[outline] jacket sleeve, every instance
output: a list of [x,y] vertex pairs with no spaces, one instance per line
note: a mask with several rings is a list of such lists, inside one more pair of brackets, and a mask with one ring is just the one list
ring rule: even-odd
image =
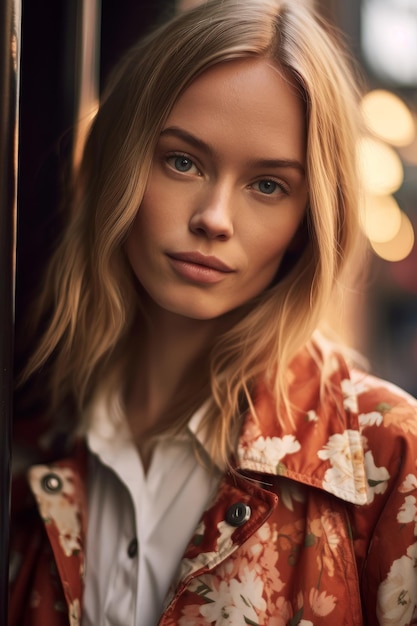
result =
[[366,376],[359,389],[358,398],[359,420],[362,430],[367,475],[368,505],[360,508],[356,515],[357,546],[363,557],[360,570],[365,623],[369,625],[394,626],[404,626],[417,623],[417,404],[415,400],[394,386]]

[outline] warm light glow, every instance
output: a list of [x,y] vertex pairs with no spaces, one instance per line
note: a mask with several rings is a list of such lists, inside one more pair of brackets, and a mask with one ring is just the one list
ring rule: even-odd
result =
[[[406,146],[398,148],[399,154],[403,161],[404,162],[413,166],[417,166],[417,131],[414,138],[412,143]],[[417,129],[417,114],[415,111],[413,114],[413,122],[416,129]]]
[[392,240],[400,230],[401,222],[401,211],[395,199],[391,196],[378,196],[370,195],[366,195],[361,217],[364,231],[368,238],[374,242],[384,242]]
[[378,140],[367,137],[360,139],[358,147],[358,158],[361,177],[364,188],[369,193],[379,195],[389,195],[398,189],[401,185],[403,181],[403,167],[400,159],[396,152],[389,146]]
[[393,262],[404,260],[411,252],[414,246],[415,238],[413,227],[409,219],[404,212],[401,212],[401,226],[396,236],[392,240],[385,242],[377,242],[371,241],[371,245],[376,254],[385,260]]
[[385,90],[373,90],[364,96],[361,105],[362,112],[367,126],[369,130],[380,138],[395,146],[405,146],[410,144],[414,139],[416,130],[412,115],[406,104],[398,97],[394,94]]
[[94,102],[92,98],[90,105],[90,111],[85,111],[83,116],[80,119],[75,129],[75,135],[73,155],[73,165],[75,170],[77,170],[81,163],[84,147],[90,128],[98,111],[99,106],[97,98]]
[[361,0],[361,39],[362,49],[366,60],[371,68],[378,76],[395,84],[413,86],[417,84],[417,3],[413,0]]

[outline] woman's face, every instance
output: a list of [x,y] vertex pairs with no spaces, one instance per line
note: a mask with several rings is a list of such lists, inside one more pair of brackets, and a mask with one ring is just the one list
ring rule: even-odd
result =
[[138,280],[156,304],[168,311],[194,319],[213,319],[234,309],[265,290],[272,282],[304,215],[308,194],[305,173],[306,131],[303,105],[295,89],[272,63],[263,59],[243,59],[219,64],[198,77],[178,99],[167,120],[157,144],[145,194],[127,242],[128,257]]

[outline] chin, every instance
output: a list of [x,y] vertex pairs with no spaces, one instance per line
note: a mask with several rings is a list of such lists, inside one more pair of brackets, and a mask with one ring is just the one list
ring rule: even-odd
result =
[[187,308],[181,307],[174,307],[171,309],[167,308],[166,310],[172,313],[177,315],[191,320],[206,321],[214,320],[219,318],[223,316],[229,312],[229,310],[211,310],[207,308],[201,309],[194,307]]
[[210,298],[211,302],[203,301],[198,301],[198,298],[192,298],[188,303],[186,299],[172,301],[162,298],[154,301],[157,306],[168,313],[192,320],[207,321],[218,319],[235,310],[240,305],[232,306],[219,306],[218,298]]

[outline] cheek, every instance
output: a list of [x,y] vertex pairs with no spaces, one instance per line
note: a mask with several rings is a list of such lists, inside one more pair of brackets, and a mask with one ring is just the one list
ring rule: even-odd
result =
[[277,267],[288,250],[296,238],[301,218],[296,220],[291,220],[287,223],[274,224],[267,228],[263,229],[254,236],[254,232],[248,234],[248,250],[252,263],[258,267],[266,266],[270,267],[275,265]]
[[159,239],[168,233],[175,232],[179,220],[182,216],[181,205],[177,196],[166,189],[161,190],[158,186],[152,185],[146,192],[136,217],[137,229],[141,231],[142,238],[149,236],[155,237]]
[[131,240],[131,245],[141,245],[141,248],[150,244],[154,237],[161,233],[161,228],[167,225],[168,219],[168,212],[163,211],[164,205],[158,198],[156,193],[147,192],[144,197],[136,215],[128,241]]

